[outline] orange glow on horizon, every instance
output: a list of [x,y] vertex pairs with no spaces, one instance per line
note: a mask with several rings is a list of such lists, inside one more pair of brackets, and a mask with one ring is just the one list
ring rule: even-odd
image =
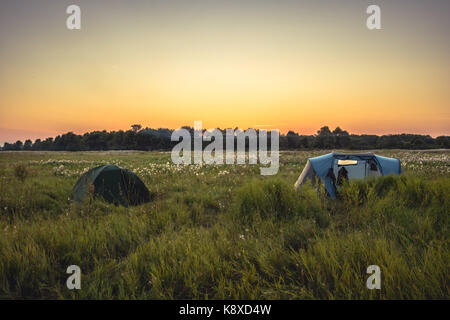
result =
[[[45,135],[55,135],[67,132],[82,133],[95,130],[127,130],[131,124],[140,123],[144,127],[176,129],[184,125],[193,126],[194,120],[202,120],[204,128],[246,128],[264,124],[285,133],[290,130],[310,135],[326,124],[332,129],[338,126],[352,133],[362,134],[414,133],[435,135],[450,135],[449,58],[441,43],[431,37],[415,36],[402,19],[389,21],[385,29],[375,32],[368,31],[360,20],[359,7],[334,12],[335,16],[319,21],[314,10],[306,14],[303,9],[271,6],[254,7],[220,4],[226,7],[184,8],[183,14],[169,6],[159,15],[147,17],[143,12],[121,11],[121,21],[110,19],[111,12],[97,12],[96,19],[87,20],[85,28],[78,32],[46,27],[46,23],[58,26],[56,18],[43,19],[34,22],[45,26],[20,30],[20,36],[5,39],[5,51],[0,54],[0,134],[0,141]],[[83,10],[99,10],[86,3]],[[397,12],[386,3],[387,9]]]

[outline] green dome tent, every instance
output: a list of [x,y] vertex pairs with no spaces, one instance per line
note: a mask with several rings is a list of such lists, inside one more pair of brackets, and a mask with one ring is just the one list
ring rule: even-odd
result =
[[119,167],[115,165],[107,165],[94,168],[82,175],[73,188],[73,200],[76,202],[81,202],[90,196],[90,192],[95,197],[100,197],[110,203],[119,204],[124,206],[135,205],[139,205],[150,201],[150,193],[145,185],[135,174],[128,170]]

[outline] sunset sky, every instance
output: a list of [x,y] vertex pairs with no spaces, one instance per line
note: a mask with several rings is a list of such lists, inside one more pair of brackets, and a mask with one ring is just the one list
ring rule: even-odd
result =
[[[1,0],[0,5],[0,142],[29,138],[43,138],[67,132],[83,133],[87,131],[128,129],[131,124],[138,123],[144,126],[176,128],[202,120],[204,128],[269,126],[283,131],[294,130],[303,134],[311,134],[324,125],[341,127],[353,133],[417,133],[434,135],[450,135],[450,1],[393,0],[389,1],[335,0],[297,1],[289,0],[165,0],[157,1],[93,0],[47,1]],[[82,30],[69,31],[66,27],[66,7],[71,4],[80,5],[82,12]],[[366,27],[366,9],[369,4],[377,4],[381,6],[382,29],[370,31]]]

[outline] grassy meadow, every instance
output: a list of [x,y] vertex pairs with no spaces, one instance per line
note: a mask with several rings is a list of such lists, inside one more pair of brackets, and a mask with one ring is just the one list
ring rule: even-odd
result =
[[[450,151],[413,151],[377,150],[377,154],[398,157],[406,173],[398,178],[391,177],[348,183],[337,201],[331,201],[311,187],[305,187],[297,194],[293,187],[308,157],[328,153],[324,151],[281,152],[280,169],[276,176],[262,177],[258,165],[208,166],[192,165],[178,166],[171,163],[170,153],[156,152],[0,152],[0,299],[382,299],[450,299],[450,248],[449,244],[450,208]],[[70,200],[72,188],[79,177],[90,168],[111,162],[134,171],[145,183],[155,200],[142,206],[126,208],[96,200],[82,205],[73,205]],[[66,285],[68,265],[79,265],[82,273],[81,290],[68,290]],[[381,267],[381,290],[367,290],[367,266],[375,264]]]

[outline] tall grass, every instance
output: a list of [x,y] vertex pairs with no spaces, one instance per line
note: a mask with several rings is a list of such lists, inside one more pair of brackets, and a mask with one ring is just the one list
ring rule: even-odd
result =
[[[16,177],[14,171],[17,159],[0,158],[0,298],[67,299],[449,299],[449,282],[449,202],[450,180],[448,176],[418,177],[412,171],[399,178],[386,177],[375,180],[353,181],[343,186],[337,201],[331,201],[307,185],[298,194],[292,187],[301,170],[301,164],[293,166],[292,158],[282,164],[279,177],[263,179],[253,166],[230,168],[205,167],[199,171],[191,167],[176,173],[170,171],[140,176],[155,195],[155,201],[141,206],[126,208],[105,203],[99,200],[75,206],[68,199],[77,176],[68,177],[55,175],[51,165],[37,165],[21,160],[28,173],[26,180]],[[126,168],[146,163],[149,156],[162,165],[167,161],[168,154],[140,154],[118,155]],[[82,274],[81,290],[69,291],[66,286],[66,268],[73,264],[80,266]],[[366,268],[374,264],[380,266],[382,281],[381,290],[368,290]],[[110,154],[73,155],[74,159],[91,159],[102,163],[111,161]],[[65,165],[74,171],[81,165]],[[225,169],[231,171],[228,175],[217,174]]]

